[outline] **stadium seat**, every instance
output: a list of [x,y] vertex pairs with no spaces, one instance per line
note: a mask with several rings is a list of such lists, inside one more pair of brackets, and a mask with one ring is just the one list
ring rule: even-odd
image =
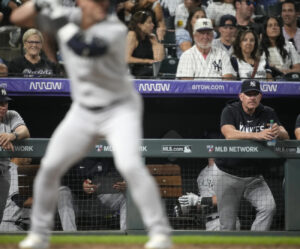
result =
[[177,198],[182,195],[182,185],[181,170],[179,165],[173,164],[148,164],[147,166],[150,172],[155,178],[160,188],[160,192],[162,197],[165,198]]
[[161,62],[160,69],[158,75],[159,78],[166,79],[174,79],[176,78],[176,74],[178,63],[178,58],[166,58]]

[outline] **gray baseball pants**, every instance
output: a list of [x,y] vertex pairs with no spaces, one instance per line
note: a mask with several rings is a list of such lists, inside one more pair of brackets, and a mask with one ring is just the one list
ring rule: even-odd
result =
[[33,206],[31,231],[45,237],[50,236],[50,231],[53,225],[53,218],[56,207],[61,176],[73,165],[81,159],[91,150],[92,150],[101,137],[105,137],[113,149],[114,160],[117,169],[123,177],[126,182],[133,199],[141,213],[145,225],[149,232],[149,236],[156,234],[169,234],[171,230],[160,197],[159,191],[155,181],[145,166],[139,150],[141,135],[142,135],[141,122],[142,107],[140,100],[140,96],[134,96],[119,104],[97,112],[88,110],[84,108],[75,102],[66,116],[54,133],[47,148],[46,153],[42,160],[41,167],[34,182],[34,202]]
[[216,187],[216,194],[218,202],[218,210],[220,218],[221,230],[236,230],[236,218],[238,214],[242,196],[251,203],[251,204],[257,211],[255,219],[251,227],[251,230],[256,231],[265,231],[269,230],[276,210],[276,206],[275,201],[270,189],[262,176],[248,177],[243,178],[228,174],[220,170],[217,178]]

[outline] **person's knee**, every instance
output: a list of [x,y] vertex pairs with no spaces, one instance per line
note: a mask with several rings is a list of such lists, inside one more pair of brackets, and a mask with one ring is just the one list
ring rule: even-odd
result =
[[273,216],[275,214],[276,210],[276,204],[273,198],[271,199],[269,200],[271,201],[266,202],[262,205],[259,208],[258,206],[258,211],[265,214],[267,216]]

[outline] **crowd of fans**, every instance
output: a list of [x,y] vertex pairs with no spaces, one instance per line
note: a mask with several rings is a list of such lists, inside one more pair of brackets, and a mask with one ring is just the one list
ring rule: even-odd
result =
[[[118,0],[116,8],[118,16],[129,28],[127,43],[128,48],[127,59],[131,73],[137,78],[158,76],[154,72],[164,59],[173,58],[180,60],[182,54],[194,46],[198,47],[195,37],[202,32],[194,28],[195,21],[200,18],[207,18],[212,21],[213,29],[213,39],[208,45],[219,51],[224,50],[230,58],[232,66],[237,73],[232,78],[258,78],[268,80],[274,80],[300,73],[300,53],[299,4],[292,0],[165,0]],[[53,49],[43,45],[44,35],[39,33],[40,43],[31,43],[27,41],[26,30],[21,29],[17,28],[9,32],[9,43],[13,47],[20,47],[19,59],[5,57],[0,55],[0,70],[1,76],[48,77],[64,77],[63,59],[57,50],[53,57],[53,51],[57,46],[53,45]],[[11,0],[9,1],[1,1],[0,18],[0,25],[6,27],[10,25],[9,16],[12,10],[28,0]],[[65,0],[61,3],[68,8],[76,5],[76,0]],[[37,56],[34,60],[31,55],[35,49]],[[190,78],[188,74],[181,78]],[[249,46],[251,51],[245,52]],[[170,77],[176,79],[175,74]],[[215,75],[216,79],[221,75]]]

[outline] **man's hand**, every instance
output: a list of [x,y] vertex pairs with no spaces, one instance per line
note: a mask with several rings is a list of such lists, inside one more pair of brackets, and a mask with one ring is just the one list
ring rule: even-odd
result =
[[181,206],[197,206],[201,201],[201,197],[193,193],[187,193],[187,195],[180,196],[178,200]]
[[121,181],[123,182],[116,182],[113,186],[113,188],[121,192],[124,192],[126,190],[127,186],[125,181]]
[[0,136],[0,145],[3,149],[8,150],[14,151],[14,147],[12,143],[16,138],[14,134],[12,133],[1,133]]
[[98,186],[94,184],[91,183],[93,182],[89,179],[86,179],[83,183],[83,188],[84,192],[88,194],[92,194],[97,190]]

